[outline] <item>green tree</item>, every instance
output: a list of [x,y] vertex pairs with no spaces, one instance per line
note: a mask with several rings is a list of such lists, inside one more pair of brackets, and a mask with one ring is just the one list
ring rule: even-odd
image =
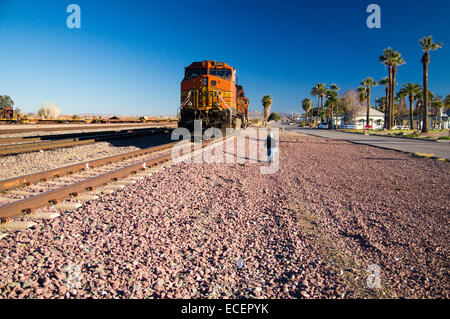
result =
[[401,54],[397,51],[394,52],[394,57],[392,67],[392,83],[390,91],[392,103],[391,102],[390,117],[390,128],[392,128],[394,123],[394,113],[393,115],[394,109],[394,104],[395,90],[396,78],[398,66],[402,65],[406,63],[401,56]]
[[361,84],[362,85],[366,88],[367,103],[366,120],[366,125],[369,125],[370,115],[370,102],[371,92],[371,88],[378,85],[378,82],[373,79],[374,78],[368,77],[362,81]]
[[[318,83],[312,88],[311,93],[312,96],[318,96],[318,111],[319,109],[319,102],[320,104],[321,112],[320,110],[321,117],[321,121],[323,121],[324,100],[324,98],[327,92],[327,89],[324,83]],[[317,113],[317,121],[318,119],[319,110]]]
[[367,99],[367,90],[365,86],[361,86],[357,88],[358,95],[360,104],[363,105]]
[[380,62],[384,64],[384,65],[388,67],[388,79],[389,83],[388,86],[388,97],[387,118],[385,122],[385,128],[389,129],[392,128],[393,124],[394,101],[395,97],[395,87],[397,70],[398,66],[404,64],[405,62],[398,51],[393,51],[393,49],[389,47],[383,51],[383,55],[379,57]]
[[444,102],[445,108],[450,108],[450,94],[446,96]]
[[339,101],[338,95],[338,91],[340,90],[339,86],[334,83],[329,86],[329,91],[334,92],[334,93],[327,92],[327,96],[328,100],[329,100],[331,96],[331,100],[330,104],[331,108],[329,112],[330,114],[330,118],[331,128],[333,128],[333,119],[335,110],[338,106],[338,99]]
[[268,121],[277,121],[281,120],[281,118],[279,114],[275,112],[274,112],[272,113],[271,113],[268,119]]
[[403,118],[405,117],[406,113],[406,97],[408,97],[408,92],[403,88],[401,88],[397,94],[398,105],[397,118],[397,122],[402,124]]
[[428,97],[429,99],[428,92],[428,66],[430,62],[430,56],[429,51],[437,50],[442,47],[442,43],[435,43],[430,34],[430,36],[422,38],[419,42],[424,52],[421,61],[423,65],[423,95],[424,103],[423,101],[424,108],[423,117],[422,132],[428,132],[429,128],[428,127]]
[[380,62],[384,64],[388,69],[388,86],[387,93],[388,91],[387,102],[387,106],[385,116],[385,128],[389,129],[390,127],[390,119],[391,99],[392,77],[392,68],[394,56],[394,52],[392,48],[388,46],[383,52],[383,56],[382,54],[379,58]]
[[14,106],[14,102],[12,98],[10,96],[4,95],[2,96],[0,96],[0,108],[12,108]]
[[302,106],[305,112],[305,115],[306,123],[308,123],[308,113],[312,110],[313,106],[313,103],[311,99],[307,98],[306,98],[302,100]]
[[386,103],[386,98],[384,97],[378,97],[380,98],[376,98],[375,102],[377,106],[378,109],[383,112],[385,111]]
[[22,112],[20,108],[15,108],[14,111],[14,118],[19,119],[22,117]]
[[261,100],[264,110],[264,116],[263,125],[266,126],[267,126],[268,116],[269,118],[270,113],[270,109],[273,102],[272,98],[267,94],[265,94],[262,99],[262,102]]
[[405,83],[407,84],[403,84],[403,88],[404,92],[408,95],[409,99],[410,109],[409,107],[410,129],[414,131],[414,102],[416,95],[420,92],[421,88],[422,87],[418,84],[412,83]]
[[332,128],[334,108],[337,106],[338,101],[338,95],[337,91],[333,90],[329,89],[331,90],[328,90],[326,96],[327,96],[327,100],[326,104],[327,108],[327,114],[329,121],[326,122],[332,123],[329,125],[331,125],[330,128]]
[[442,99],[443,98],[437,98],[432,101],[432,106],[435,118],[434,124],[434,128],[437,129],[438,117],[439,116],[440,116],[441,109],[445,108],[444,107],[444,103]]

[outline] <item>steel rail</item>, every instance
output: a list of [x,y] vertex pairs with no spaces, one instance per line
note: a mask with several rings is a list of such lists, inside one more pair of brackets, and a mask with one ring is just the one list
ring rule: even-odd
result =
[[69,147],[90,144],[102,141],[134,137],[142,136],[150,134],[158,134],[164,130],[158,129],[145,129],[147,130],[136,132],[123,132],[107,134],[95,135],[73,139],[67,139],[51,141],[46,141],[31,143],[27,143],[6,145],[0,146],[0,156],[4,156],[13,155],[51,149]]
[[70,165],[53,169],[8,179],[0,181],[0,192],[7,191],[16,188],[29,185],[48,180],[53,178],[71,174],[88,169],[97,167],[117,162],[138,156],[157,152],[169,149],[179,142],[174,142],[167,144],[126,153],[103,158]]
[[[53,190],[5,205],[0,207],[0,219],[5,220],[25,214],[29,214],[33,212],[34,209],[48,205],[59,201],[72,195],[76,195],[83,192],[91,190],[95,188],[131,174],[135,173],[144,168],[143,163],[138,163],[127,167],[82,181],[77,183]],[[150,167],[158,165],[168,161],[172,158],[170,154],[146,161],[146,167]]]
[[22,143],[44,141],[48,141],[69,139],[94,137],[127,132],[129,133],[136,132],[142,132],[155,130],[159,130],[163,131],[166,130],[170,130],[173,128],[157,127],[152,127],[148,128],[134,128],[115,130],[84,132],[73,133],[55,134],[46,135],[26,136],[14,137],[4,138],[0,138],[0,145],[10,144],[17,143]]
[[[134,127],[145,126],[150,127],[151,124],[155,129],[161,126],[170,125],[176,125],[172,122],[168,122],[164,123],[139,123],[117,124],[113,125],[103,124],[89,127],[90,124],[84,124],[84,126],[80,126],[80,125],[72,127],[64,126],[66,127],[48,127],[34,128],[12,129],[0,129],[0,135],[5,134],[15,134],[35,132],[49,132],[57,130],[58,131],[63,131],[86,130],[92,130],[108,128]],[[47,124],[37,124],[40,125],[49,125]],[[55,123],[51,125],[56,125]]]
[[[92,190],[97,187],[104,185],[117,180],[131,174],[136,174],[139,170],[143,170],[146,168],[153,167],[169,161],[172,159],[172,154],[167,154],[145,161],[133,164],[123,168],[94,177],[66,186],[43,193],[8,204],[0,207],[0,222],[8,222],[10,218],[26,215],[32,213],[37,208],[46,206],[50,204],[59,202],[61,200],[72,196],[76,196],[80,193]],[[214,139],[206,142],[202,143],[202,150],[207,146],[217,141]],[[228,138],[233,136],[241,131],[240,130],[222,138],[222,139],[216,142],[223,141]],[[191,153],[196,151],[195,145],[191,145]],[[173,142],[172,145],[181,142]]]

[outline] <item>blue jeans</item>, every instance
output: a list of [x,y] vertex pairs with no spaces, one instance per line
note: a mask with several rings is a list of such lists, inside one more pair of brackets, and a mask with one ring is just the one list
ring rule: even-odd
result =
[[270,147],[267,151],[268,160],[269,162],[273,162],[273,158],[276,152],[276,149],[272,149]]

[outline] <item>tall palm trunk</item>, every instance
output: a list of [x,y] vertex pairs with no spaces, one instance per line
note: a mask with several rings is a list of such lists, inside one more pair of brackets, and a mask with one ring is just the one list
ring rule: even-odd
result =
[[426,51],[422,58],[423,68],[423,90],[424,88],[423,95],[424,100],[423,105],[423,119],[422,132],[425,132],[424,133],[429,131],[428,124],[428,71],[429,55]]
[[390,95],[391,93],[390,99],[391,97],[390,114],[390,129],[392,129],[394,125],[394,116],[395,96],[395,86],[396,80],[397,66],[394,64],[392,68],[392,86],[390,90]]
[[385,98],[384,115],[384,128],[387,128],[388,117],[388,113],[389,107],[388,109],[389,101],[388,103],[389,93],[389,88],[390,87],[386,86],[385,93]]
[[333,104],[331,104],[330,115],[330,129],[333,129]]
[[319,110],[321,97],[319,94],[318,98],[317,111],[316,116],[316,120],[318,123],[319,114]]
[[416,108],[418,112],[418,119],[419,117],[418,124],[418,129],[420,129],[422,128],[421,124],[423,124],[421,120],[419,119],[421,119],[423,115],[422,108],[423,100],[417,100],[416,104]]
[[366,119],[366,123],[367,129],[368,129],[370,117],[370,97],[371,89],[369,85],[367,88],[367,106]]
[[324,113],[323,115],[324,111],[324,104],[323,102],[324,96],[321,96],[321,121],[322,123],[324,119],[323,117]]
[[388,102],[387,116],[387,121],[386,125],[385,125],[388,130],[391,129],[391,107],[392,84],[392,66],[389,66],[389,71],[388,69],[389,75],[389,83],[388,88],[389,86],[388,93],[388,99],[387,104]]
[[438,117],[438,112],[440,111],[436,110],[435,113],[434,130],[435,129],[437,129]]
[[410,129],[413,130],[414,130],[413,116],[414,108],[414,98],[413,94],[411,94],[409,95],[410,109]]

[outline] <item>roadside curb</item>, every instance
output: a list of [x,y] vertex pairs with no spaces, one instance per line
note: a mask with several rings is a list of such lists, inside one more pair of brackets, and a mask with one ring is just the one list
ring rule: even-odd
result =
[[[383,137],[400,139],[409,140],[413,140],[430,142],[439,143],[450,143],[450,141],[448,140],[436,140],[424,139],[414,138],[410,138],[399,136],[392,136],[384,135],[370,134],[369,132],[369,134],[365,136],[376,136]],[[364,135],[366,134],[353,132],[348,132],[337,130],[335,130],[335,131],[343,133],[353,134],[360,135]]]
[[[375,147],[381,149],[394,151],[409,155],[416,158],[425,158],[437,160],[444,162],[450,162],[450,159],[443,158],[435,156],[422,156],[416,155],[419,153],[414,153],[391,148],[387,147],[369,144],[363,143],[364,142],[359,142],[351,141],[340,138],[339,139],[327,137],[319,136],[310,133],[300,132],[295,132],[299,134],[304,134],[310,136],[327,139],[334,140],[344,141],[352,144],[369,146],[371,147]],[[353,134],[359,134],[357,133],[350,133]]]

